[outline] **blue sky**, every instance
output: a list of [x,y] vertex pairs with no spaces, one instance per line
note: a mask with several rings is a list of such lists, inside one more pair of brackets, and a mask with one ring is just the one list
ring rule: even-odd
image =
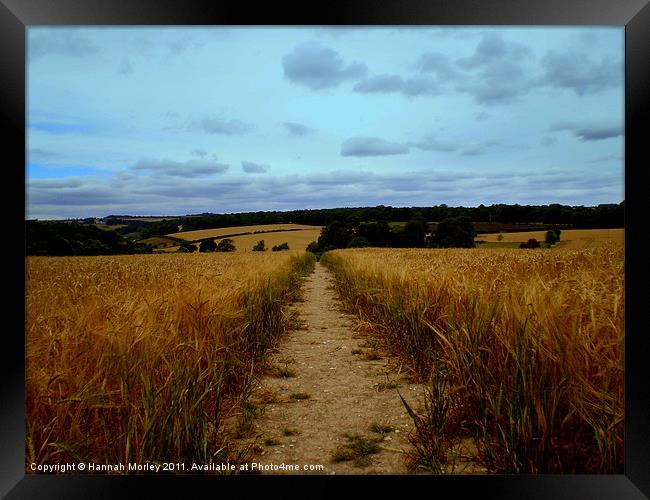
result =
[[74,218],[115,214],[158,215],[383,205],[402,206],[473,206],[496,203],[593,205],[624,200],[624,33],[623,28],[489,27],[296,28],[292,27],[150,27],[102,28],[30,27],[28,31],[26,209],[27,218]]

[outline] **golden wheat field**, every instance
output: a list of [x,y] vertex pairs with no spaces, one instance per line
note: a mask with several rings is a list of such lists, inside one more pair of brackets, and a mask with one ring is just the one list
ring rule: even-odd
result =
[[454,472],[454,458],[462,438],[472,438],[477,450],[473,459],[495,473],[623,473],[624,377],[624,257],[622,244],[604,242],[596,247],[574,250],[464,249],[367,249],[339,250],[325,254],[322,260],[334,273],[340,295],[346,304],[383,343],[409,367],[414,377],[429,385],[426,413],[416,419],[417,434],[414,440],[416,466],[439,472]]
[[[569,249],[592,248],[607,243],[615,243],[624,244],[624,229],[567,229],[561,231],[561,241],[557,248]],[[501,242],[526,242],[529,238],[534,238],[541,242],[545,240],[546,231],[528,231],[526,232],[500,233],[482,234],[476,237],[476,241],[494,242],[498,242],[499,235],[503,236]]]
[[290,251],[298,251],[303,252],[309,243],[317,240],[320,234],[320,229],[305,229],[307,230],[284,232],[277,232],[261,234],[255,234],[232,237],[237,252],[251,252],[254,245],[260,240],[264,240],[267,251],[271,251],[271,247],[287,242],[289,246]]
[[[252,252],[252,248],[259,240],[264,240],[267,253],[271,251],[272,247],[284,243],[288,243],[290,252],[296,252],[300,253],[304,252],[309,243],[317,240],[320,235],[320,229],[306,229],[297,231],[285,231],[242,235],[231,237],[235,246],[235,253],[241,253]],[[173,252],[178,250],[179,246],[170,246],[170,247],[158,249],[164,252]]]
[[[294,232],[294,230],[312,230],[320,232],[320,226],[314,226],[295,224],[267,224],[261,225],[242,226],[219,228],[172,233],[165,235],[192,241],[207,238],[220,238],[232,234],[236,234],[275,231],[287,231]],[[260,234],[260,239],[269,236]]]
[[224,419],[232,415],[264,354],[284,332],[289,320],[282,306],[293,298],[300,285],[302,276],[313,268],[314,258],[310,254],[294,255],[285,252],[237,254],[189,254],[80,257],[27,257],[26,373],[27,463],[90,461],[101,464],[191,459],[209,461],[238,459],[229,448]]

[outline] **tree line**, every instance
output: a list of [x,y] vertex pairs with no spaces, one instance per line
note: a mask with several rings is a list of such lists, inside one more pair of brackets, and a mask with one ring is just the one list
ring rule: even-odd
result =
[[121,234],[131,234],[137,232],[141,238],[178,232],[180,225],[183,231],[252,225],[290,223],[310,225],[326,226],[336,221],[344,221],[353,225],[368,221],[404,222],[420,217],[427,221],[441,221],[449,218],[466,217],[476,223],[531,224],[560,225],[577,229],[598,228],[617,228],[624,227],[624,215],[625,201],[618,204],[603,204],[591,207],[554,204],[546,205],[493,204],[489,206],[481,205],[474,207],[450,207],[444,204],[430,207],[395,207],[387,206],[281,211],[255,212],[228,214],[204,214],[171,218],[158,222],[125,219],[124,216],[109,216],[105,218],[106,224],[127,224],[119,230]]
[[474,239],[476,235],[476,231],[470,218],[465,216],[446,218],[435,224],[428,224],[421,214],[417,214],[404,225],[391,226],[386,220],[372,221],[366,221],[359,223],[341,220],[332,222],[323,228],[317,241],[310,243],[307,250],[317,254],[339,248],[380,247],[407,248],[448,248],[452,247],[465,248],[474,248]]
[[153,253],[153,247],[125,237],[115,231],[101,229],[94,225],[71,222],[45,222],[30,220],[26,222],[26,255],[64,256],[87,255],[104,255]]
[[[555,204],[541,206],[496,204],[476,207],[450,207],[443,205],[428,207],[396,207],[386,206],[262,212],[252,212],[233,214],[202,214],[194,216],[171,217],[158,222],[130,219],[126,216],[109,216],[103,219],[108,228],[101,229],[94,225],[95,219],[66,222],[27,220],[26,225],[26,255],[106,255],[122,253],[152,253],[153,247],[137,241],[150,237],[193,230],[253,225],[289,223],[324,226],[318,241],[310,245],[312,251],[321,252],[327,249],[368,246],[405,247],[473,247],[473,239],[479,227],[493,232],[497,224],[513,224],[505,230],[531,230],[525,224],[538,224],[550,227],[593,228],[613,228],[624,227],[624,215],[625,201],[618,204],[599,205],[594,207],[570,206]],[[107,230],[111,226],[123,224],[119,229]]]

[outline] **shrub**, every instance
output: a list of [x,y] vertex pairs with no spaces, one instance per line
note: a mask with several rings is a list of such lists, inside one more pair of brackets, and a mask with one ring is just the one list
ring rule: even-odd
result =
[[184,242],[182,243],[181,243],[179,248],[178,251],[181,252],[191,253],[196,251],[196,246],[188,242]]
[[354,237],[353,226],[351,222],[337,220],[332,222],[322,229],[321,234],[318,240],[318,244],[320,248],[324,249],[328,247],[337,248],[347,248],[349,241]]
[[287,242],[284,242],[284,243],[272,247],[272,251],[276,251],[289,250],[289,246]]
[[264,240],[260,240],[253,246],[252,250],[255,251],[262,251],[262,252],[266,250],[265,243],[265,241]]
[[236,248],[232,239],[226,238],[221,240],[220,240],[218,244],[216,246],[216,251],[221,252],[230,252],[235,250]]
[[550,230],[546,232],[545,238],[545,242],[550,245],[552,245],[559,241],[559,238],[557,234],[554,230]]
[[321,251],[320,247],[316,241],[312,241],[311,244],[310,242],[306,248],[306,251],[317,254],[318,253],[322,252]]
[[522,242],[519,247],[520,248],[526,248],[530,249],[539,248],[541,247],[541,245],[535,238],[531,238],[525,243]]
[[438,225],[436,231],[429,243],[430,246],[441,248],[450,248],[454,247],[469,248],[474,248],[474,238],[476,234],[473,224],[468,217],[454,217],[443,219]]
[[199,248],[199,252],[212,252],[216,251],[217,247],[215,241],[211,239],[207,239],[200,242]]
[[363,237],[355,236],[350,241],[348,245],[348,248],[356,248],[367,247],[372,246],[370,242],[367,238]]

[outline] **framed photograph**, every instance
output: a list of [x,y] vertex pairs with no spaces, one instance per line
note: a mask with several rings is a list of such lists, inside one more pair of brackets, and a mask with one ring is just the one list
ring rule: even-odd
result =
[[4,204],[24,245],[10,266],[19,293],[7,297],[12,322],[3,366],[0,491],[7,499],[113,497],[153,489],[181,495],[195,488],[258,489],[300,495],[314,486],[333,494],[354,485],[378,492],[388,486],[472,497],[639,499],[650,497],[649,395],[644,360],[650,352],[642,321],[644,295],[642,173],[648,159],[645,137],[650,83],[650,8],[646,0],[551,2],[475,1],[340,2],[334,5],[246,5],[229,2],[0,0],[0,96],[8,158],[4,166],[23,195]]

